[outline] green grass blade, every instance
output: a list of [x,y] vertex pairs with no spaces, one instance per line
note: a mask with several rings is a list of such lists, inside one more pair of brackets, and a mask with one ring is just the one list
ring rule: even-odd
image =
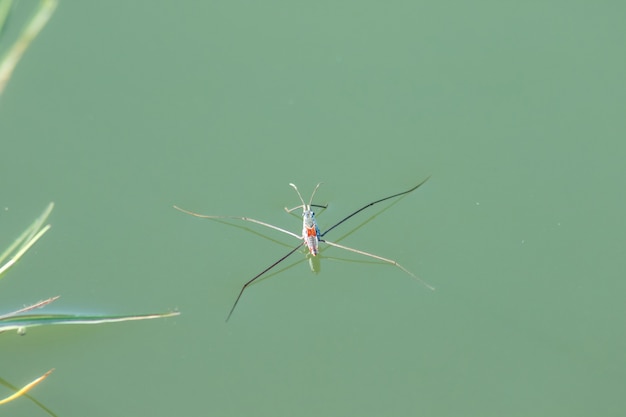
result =
[[98,315],[94,316],[62,314],[43,314],[13,315],[0,319],[0,332],[11,330],[17,330],[21,332],[26,328],[30,327],[54,325],[85,324],[98,324],[162,318],[177,316],[181,313],[177,311],[171,311],[173,312],[135,315]]
[[0,315],[0,320],[10,317],[36,309],[41,308],[57,300],[61,296],[56,296],[45,300],[40,301],[36,303],[13,312],[5,314],[1,316]]
[[39,5],[38,9],[17,40],[4,56],[0,60],[0,95],[1,95],[18,62],[30,44],[43,28],[49,20],[57,5],[57,0],[42,0]]
[[5,23],[10,13],[13,1],[11,0],[0,0],[0,37],[4,31]]
[[31,382],[27,384],[13,394],[5,398],[0,400],[0,406],[14,400],[24,395],[50,375],[54,369],[51,369],[43,375],[37,378]]
[[[42,227],[42,225],[47,219],[54,207],[54,203],[50,203],[46,208],[42,214],[11,244],[11,246],[0,255],[0,278],[17,262],[48,230],[51,226],[49,224]],[[12,256],[6,263],[2,264],[7,257]]]

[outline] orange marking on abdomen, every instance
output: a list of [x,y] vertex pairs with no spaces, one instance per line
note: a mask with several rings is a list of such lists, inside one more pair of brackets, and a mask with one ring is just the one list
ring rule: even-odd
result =
[[309,237],[316,236],[316,231],[315,227],[305,229],[307,230],[307,236]]

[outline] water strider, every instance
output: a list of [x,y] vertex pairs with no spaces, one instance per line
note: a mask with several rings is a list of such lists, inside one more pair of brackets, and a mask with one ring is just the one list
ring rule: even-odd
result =
[[226,319],[227,322],[233,313],[245,289],[256,280],[294,253],[303,245],[307,247],[310,253],[314,257],[318,255],[320,242],[342,249],[369,257],[394,265],[433,291],[433,287],[402,266],[394,260],[329,241],[323,238],[327,233],[362,211],[378,203],[410,193],[425,183],[429,177],[410,189],[369,203],[348,215],[321,233],[319,228],[312,207],[327,207],[312,204],[313,198],[321,183],[317,184],[312,194],[308,204],[305,203],[297,187],[293,183],[289,184],[296,192],[302,204],[291,209],[284,208],[289,213],[302,207],[302,214],[303,222],[301,235],[267,223],[247,217],[205,215],[193,212],[174,206],[177,210],[200,218],[215,219],[233,219],[247,221],[282,232],[301,240],[300,244],[245,283],[242,287]]

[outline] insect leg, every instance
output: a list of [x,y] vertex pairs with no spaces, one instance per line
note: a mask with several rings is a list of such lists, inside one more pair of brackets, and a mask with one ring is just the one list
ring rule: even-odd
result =
[[430,176],[424,180],[420,183],[410,189],[409,190],[392,195],[375,201],[368,204],[355,211],[338,222],[329,228],[321,234],[322,237],[335,228],[344,222],[365,209],[374,205],[392,198],[407,194],[415,190],[425,183],[430,177]]
[[383,261],[384,262],[391,264],[399,268],[406,273],[412,277],[431,290],[435,290],[435,288],[420,278],[410,271],[405,268],[396,261],[373,254],[349,247],[325,240],[319,240],[331,246],[337,247],[346,250],[359,254]]
[[225,321],[228,322],[236,307],[245,289],[257,279],[270,270],[276,266],[299,249],[303,244],[302,242],[285,255],[255,276],[243,285]]
[[273,225],[257,220],[248,217],[228,216],[220,216],[206,215],[200,214],[183,209],[177,206],[172,206],[176,209],[187,214],[192,215],[196,217],[210,219],[230,219],[241,220],[250,222],[264,226],[292,236],[298,239],[302,239],[301,236],[289,231]]

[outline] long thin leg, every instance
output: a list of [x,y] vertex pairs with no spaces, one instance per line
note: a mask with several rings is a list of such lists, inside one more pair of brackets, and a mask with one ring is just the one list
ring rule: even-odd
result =
[[200,218],[215,219],[233,219],[246,221],[261,225],[281,232],[292,236],[298,239],[302,239],[302,236],[296,234],[287,230],[278,227],[264,222],[247,217],[227,216],[222,216],[204,215],[186,210],[181,208],[177,206],[172,206],[176,209],[180,211]]
[[[286,212],[291,214],[294,210],[304,207],[301,205],[290,209],[288,209],[287,207],[283,207]],[[329,205],[325,205],[311,204],[310,207],[313,207],[327,209]]]
[[244,284],[239,293],[225,321],[228,322],[236,307],[240,298],[247,287],[264,274],[279,264],[299,249],[305,242],[302,242],[285,255],[265,269],[254,277]]
[[396,266],[409,275],[431,290],[435,290],[435,288],[417,276],[413,273],[402,266],[394,260],[382,257],[377,255],[352,248],[332,242],[325,240],[320,240],[331,246],[337,247],[346,250],[359,254],[383,261],[392,265]]
[[335,228],[344,222],[365,209],[374,205],[392,198],[407,194],[415,190],[425,183],[430,177],[430,176],[424,180],[420,183],[410,189],[409,190],[392,195],[375,201],[368,204],[355,211],[329,228],[321,234],[322,237]]
[[[284,207],[285,211],[289,214],[299,219],[302,219],[302,215],[301,214],[297,214],[293,212],[296,208],[297,209],[301,207],[296,207],[292,209],[288,209],[287,207]],[[322,209],[327,209],[328,207],[328,205],[323,205],[311,204],[310,207],[314,207]],[[317,213],[318,212],[314,213],[317,214]]]

